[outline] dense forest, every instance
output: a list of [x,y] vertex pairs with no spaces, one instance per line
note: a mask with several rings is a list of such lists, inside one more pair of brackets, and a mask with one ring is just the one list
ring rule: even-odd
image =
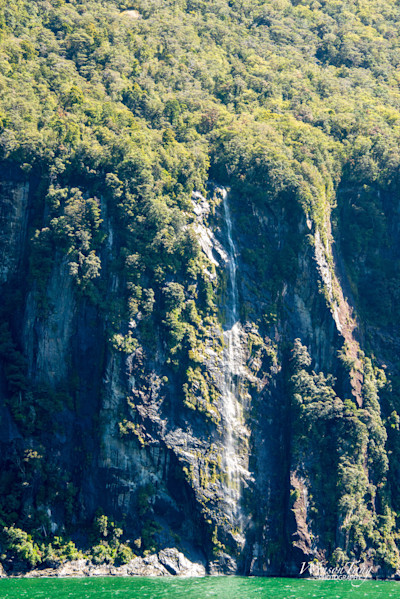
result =
[[[392,0],[13,0],[0,0],[0,537],[0,559],[7,571],[56,566],[64,561],[85,558],[96,564],[123,564],[172,546],[205,565],[208,572],[295,574],[306,559],[339,564],[355,559],[370,564],[384,576],[400,570],[400,363],[398,359],[400,314],[400,4]],[[235,372],[231,371],[228,305],[238,301]],[[236,416],[227,415],[226,383],[235,394]]]

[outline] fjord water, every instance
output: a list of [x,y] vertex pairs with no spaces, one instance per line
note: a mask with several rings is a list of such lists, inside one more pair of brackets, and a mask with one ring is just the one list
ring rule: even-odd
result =
[[396,599],[400,597],[400,583],[393,581],[327,581],[304,579],[225,577],[211,577],[191,579],[163,578],[148,578],[137,577],[133,578],[33,579],[16,579],[0,580],[0,599]]

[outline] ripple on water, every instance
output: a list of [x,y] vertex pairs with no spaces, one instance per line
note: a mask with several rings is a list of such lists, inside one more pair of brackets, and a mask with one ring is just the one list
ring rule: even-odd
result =
[[400,583],[393,581],[366,581],[357,585],[349,581],[324,581],[268,578],[212,577],[196,579],[177,579],[172,577],[163,579],[139,578],[58,579],[0,579],[0,599],[7,599],[140,599],[309,599],[400,599]]

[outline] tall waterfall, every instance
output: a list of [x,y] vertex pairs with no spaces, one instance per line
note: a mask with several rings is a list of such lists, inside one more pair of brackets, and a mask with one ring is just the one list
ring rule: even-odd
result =
[[224,334],[225,346],[223,364],[224,375],[222,388],[224,435],[224,459],[226,472],[228,501],[231,506],[233,514],[239,526],[241,517],[240,502],[243,481],[248,475],[246,459],[243,453],[243,441],[247,440],[247,432],[243,423],[243,417],[239,394],[240,375],[242,366],[242,356],[238,310],[237,267],[236,250],[232,235],[232,222],[228,199],[228,194],[225,189],[221,189],[225,226],[228,279],[227,284],[226,315],[226,328]]

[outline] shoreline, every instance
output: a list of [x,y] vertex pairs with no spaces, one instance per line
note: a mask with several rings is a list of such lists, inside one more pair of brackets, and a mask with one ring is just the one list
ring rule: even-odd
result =
[[8,573],[0,563],[0,579],[19,578],[80,578],[108,576],[113,577],[127,577],[138,576],[161,577],[169,576],[188,577],[201,577],[207,575],[205,565],[199,562],[192,562],[175,548],[168,548],[145,557],[136,557],[126,564],[118,566],[111,564],[96,564],[86,559],[81,559],[63,562],[56,567],[42,568]]
[[158,578],[162,577],[187,578],[197,578],[229,576],[247,578],[281,578],[301,580],[363,582],[368,580],[395,581],[400,581],[400,572],[387,575],[371,564],[368,567],[354,563],[347,563],[341,567],[331,568],[319,564],[303,562],[302,567],[298,570],[293,569],[291,573],[282,574],[278,573],[244,575],[236,573],[233,568],[227,571],[213,563],[207,565],[203,560],[191,561],[175,547],[163,549],[156,553],[141,557],[137,556],[125,564],[117,565],[109,563],[96,564],[86,558],[82,558],[55,564],[49,567],[36,568],[29,570],[22,568],[18,569],[18,563],[12,564],[9,573],[5,570],[4,565],[0,562],[0,580],[10,579],[57,578],[80,578],[123,577],[127,578],[138,577]]
[[385,576],[373,575],[363,578],[352,577],[308,576],[270,574],[265,576],[253,575],[217,573],[208,573],[203,565],[190,563],[191,567],[183,567],[173,572],[173,568],[163,566],[159,560],[158,556],[155,554],[144,558],[135,558],[127,564],[119,566],[115,566],[108,564],[97,565],[84,559],[66,562],[55,568],[34,569],[26,572],[7,573],[4,568],[0,568],[0,585],[2,580],[19,579],[53,579],[58,578],[62,579],[113,578],[137,578],[141,577],[150,578],[210,578],[227,577],[250,578],[280,578],[290,580],[297,580],[345,582],[363,583],[367,581],[400,582],[400,575]]
[[198,575],[183,575],[165,574],[157,575],[135,574],[94,573],[90,574],[37,574],[35,571],[35,575],[23,574],[11,574],[0,577],[0,586],[2,580],[22,580],[45,579],[49,580],[58,579],[65,580],[69,579],[108,578],[152,578],[156,579],[163,578],[175,578],[182,579],[195,578],[199,579],[204,578],[240,578],[298,580],[320,582],[353,582],[357,583],[372,582],[396,582],[400,583],[400,577],[398,576],[392,578],[388,577],[386,578],[374,577],[363,579],[341,579],[323,578],[273,575],[267,576],[261,576],[234,574],[224,574],[214,575],[210,574]]

